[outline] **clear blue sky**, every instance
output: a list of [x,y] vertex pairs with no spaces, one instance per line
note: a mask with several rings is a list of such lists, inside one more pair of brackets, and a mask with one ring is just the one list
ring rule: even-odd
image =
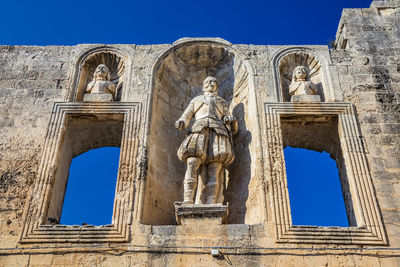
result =
[[146,44],[171,43],[182,37],[221,37],[233,43],[254,44],[326,44],[330,40],[334,39],[341,13],[343,8],[364,8],[369,7],[371,0],[342,0],[330,1],[312,0],[306,1],[290,0],[284,1],[250,0],[243,1],[233,0],[214,0],[192,1],[188,0],[168,1],[150,1],[120,0],[106,1],[102,0],[94,1],[81,0],[57,1],[31,1],[24,0],[20,1],[2,1],[0,20],[0,45],[74,45],[80,43],[102,43],[111,44],[115,43]]
[[[182,37],[221,37],[233,43],[274,45],[302,45],[313,44],[326,45],[330,40],[334,40],[341,13],[343,8],[368,8],[372,0],[300,1],[296,0],[280,1],[255,0],[239,1],[235,0],[193,1],[132,1],[127,0],[99,1],[72,0],[68,1],[23,1],[3,1],[1,6],[0,25],[0,45],[73,45],[81,43],[130,44],[148,44],[171,43]],[[105,149],[87,153],[73,160],[72,174],[78,170],[83,176],[71,175],[69,183],[61,223],[70,224],[79,224],[83,222],[97,225],[111,223],[112,205],[115,183],[110,177],[115,176],[119,149]],[[337,222],[317,211],[315,216],[326,220],[322,222],[313,220],[307,213],[313,200],[305,198],[311,193],[304,193],[302,187],[317,184],[308,179],[307,174],[300,179],[298,166],[293,170],[288,170],[291,207],[302,214],[293,214],[293,224],[340,225],[346,225],[342,206],[334,207],[342,211],[341,221]],[[106,201],[100,205],[99,211],[96,207],[86,207],[86,210],[78,211],[86,200],[77,198],[93,199],[98,196],[102,196],[97,200],[87,202]],[[99,159],[114,163],[107,172],[98,168]],[[290,160],[290,153],[296,152],[285,150],[286,161]],[[335,203],[343,202],[339,197],[330,199]],[[101,180],[107,180],[107,185],[100,185]],[[338,188],[337,172],[336,178],[332,178]],[[79,160],[86,161],[85,165],[80,165]],[[89,211],[93,211],[94,217],[90,217]],[[326,159],[327,166],[333,162]],[[72,197],[68,195],[68,190],[73,193]],[[93,181],[99,187],[93,188]],[[303,157],[292,153],[295,157]],[[107,188],[107,192],[99,191]],[[83,185],[78,182],[88,182]],[[88,169],[92,164],[93,170]],[[68,208],[72,213],[67,213]]]

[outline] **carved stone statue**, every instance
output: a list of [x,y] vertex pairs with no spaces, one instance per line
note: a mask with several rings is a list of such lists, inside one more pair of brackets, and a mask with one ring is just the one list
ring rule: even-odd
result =
[[[182,130],[188,126],[194,116],[195,122],[177,152],[179,159],[187,164],[187,168],[184,180],[184,197],[183,204],[193,204],[197,186],[197,195],[195,204],[218,204],[223,202],[223,170],[234,161],[234,155],[232,141],[232,134],[237,133],[238,125],[236,120],[229,112],[228,107],[224,99],[217,95],[219,83],[215,77],[207,77],[203,82],[203,95],[193,98],[180,118],[176,121],[175,126],[177,129]],[[200,175],[201,179],[197,179]]]
[[289,93],[292,97],[291,98],[291,102],[315,101],[320,101],[320,96],[314,97],[300,97],[303,96],[307,96],[318,95],[317,87],[310,79],[310,75],[308,69],[304,66],[298,66],[294,69],[291,83],[289,87]]
[[116,89],[115,85],[110,81],[110,72],[107,66],[103,64],[99,64],[96,68],[93,75],[93,79],[88,85],[86,89],[84,97],[84,101],[110,101],[114,100]]

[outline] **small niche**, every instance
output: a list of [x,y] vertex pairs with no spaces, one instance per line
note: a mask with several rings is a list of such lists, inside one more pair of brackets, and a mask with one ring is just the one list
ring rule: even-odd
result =
[[114,101],[119,101],[121,100],[123,85],[125,68],[125,64],[122,58],[118,53],[111,51],[104,51],[91,54],[84,59],[80,66],[79,81],[76,93],[75,94],[75,101],[79,102],[83,101],[84,94],[88,85],[93,79],[94,74],[95,70],[100,64],[104,64],[109,69],[110,73],[110,80],[114,85],[116,89]]
[[309,73],[309,77],[311,82],[315,84],[317,90],[317,94],[321,96],[321,101],[325,101],[324,88],[322,78],[322,69],[320,63],[316,57],[303,52],[296,52],[285,55],[279,62],[279,71],[280,83],[282,95],[282,102],[290,102],[291,97],[289,93],[289,87],[292,81],[294,69],[299,66],[304,66]]

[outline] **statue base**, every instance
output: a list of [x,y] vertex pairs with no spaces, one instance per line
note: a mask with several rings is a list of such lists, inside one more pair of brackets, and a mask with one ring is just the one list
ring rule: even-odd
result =
[[85,94],[83,100],[85,102],[109,102],[113,100],[113,98],[112,94],[104,93],[93,93],[91,94]]
[[321,102],[321,98],[320,95],[293,95],[291,98],[291,102]]
[[181,202],[175,202],[175,213],[178,224],[183,225],[203,224],[216,225],[220,225],[225,223],[227,218],[228,210],[228,206],[220,204],[184,204]]

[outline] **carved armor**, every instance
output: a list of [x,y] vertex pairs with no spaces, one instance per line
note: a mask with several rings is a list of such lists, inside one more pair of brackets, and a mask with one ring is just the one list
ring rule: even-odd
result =
[[[231,138],[231,123],[226,124],[223,120],[226,117],[231,117],[226,103],[224,99],[214,94],[209,94],[196,97],[192,100],[187,108],[179,120],[184,122],[186,127],[188,126],[192,117],[195,116],[195,121],[186,138],[183,142],[178,150],[178,155],[179,159],[185,162],[187,157],[196,157],[201,158],[201,163],[206,163],[214,161],[220,161],[225,166],[229,165],[234,160],[234,156]],[[233,124],[237,123],[235,120]],[[238,128],[234,126],[233,128]]]

